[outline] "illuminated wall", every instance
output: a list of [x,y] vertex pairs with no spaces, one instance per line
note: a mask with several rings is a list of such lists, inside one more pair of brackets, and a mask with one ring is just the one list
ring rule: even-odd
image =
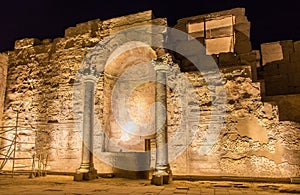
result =
[[[277,104],[266,99],[264,95],[264,81],[257,80],[256,71],[259,55],[251,49],[250,36],[250,24],[245,15],[245,10],[240,8],[180,19],[175,28],[192,35],[185,40],[190,40],[194,37],[208,47],[207,55],[211,54],[219,68],[222,79],[218,79],[212,72],[199,72],[190,61],[174,52],[167,53],[162,49],[147,47],[138,47],[120,55],[105,67],[104,73],[98,80],[95,98],[95,115],[103,123],[94,125],[105,130],[95,129],[94,140],[94,150],[104,156],[112,154],[124,155],[128,152],[137,151],[142,152],[145,148],[145,139],[153,139],[153,126],[152,128],[154,93],[154,73],[150,66],[135,67],[160,56],[167,56],[170,64],[176,71],[168,73],[167,109],[168,117],[167,121],[169,137],[169,156],[171,168],[175,175],[205,175],[259,177],[294,177],[300,175],[299,122],[281,121]],[[99,42],[119,31],[134,26],[149,24],[166,25],[166,19],[154,19],[151,11],[139,13],[103,21],[94,20],[66,29],[64,37],[51,40],[24,39],[16,41],[15,50],[8,52],[8,70],[3,122],[6,125],[14,125],[16,117],[14,109],[19,106],[20,114],[20,125],[25,131],[35,129],[38,137],[27,133],[20,135],[20,140],[36,139],[36,144],[34,148],[19,146],[17,152],[18,157],[30,156],[35,152],[49,155],[48,171],[74,172],[79,166],[81,155],[81,129],[76,127],[82,127],[82,100],[83,94],[81,90],[74,91],[74,87],[83,86],[76,79],[76,73],[86,54]],[[99,173],[105,173],[113,171],[112,167],[95,156],[95,166]],[[172,39],[178,48],[190,51],[191,58],[198,53],[185,41]],[[212,112],[212,106],[221,99],[225,99],[224,113]],[[125,120],[128,115],[133,120],[134,124],[149,123],[148,129],[140,129]],[[155,145],[151,144],[153,167]],[[209,78],[214,85],[209,86],[204,77]],[[218,139],[213,141],[207,138],[207,134]],[[127,102],[123,102],[124,94],[128,94]],[[142,82],[141,77],[148,81]],[[75,102],[73,97],[79,97]],[[299,95],[292,98],[299,99]],[[185,85],[188,80],[189,86]],[[5,168],[9,169],[10,164]]]
[[5,93],[6,89],[6,85],[7,69],[8,61],[7,54],[4,54],[0,53],[0,125],[1,125],[4,105]]

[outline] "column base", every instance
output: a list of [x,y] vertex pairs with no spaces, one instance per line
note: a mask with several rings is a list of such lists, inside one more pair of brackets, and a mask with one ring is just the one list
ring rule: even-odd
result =
[[165,171],[157,170],[159,171],[155,171],[152,176],[151,183],[151,184],[161,186],[159,185],[167,184],[171,183],[172,179],[172,175],[171,170]]
[[74,176],[74,181],[84,181],[93,180],[98,178],[97,175],[97,170],[93,168],[89,169],[91,170],[84,170],[80,169],[76,170],[76,172]]

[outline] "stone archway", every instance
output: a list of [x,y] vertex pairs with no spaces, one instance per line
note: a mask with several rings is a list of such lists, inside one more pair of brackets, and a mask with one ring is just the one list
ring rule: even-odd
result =
[[[151,129],[142,129],[143,123],[152,123],[151,107],[155,102],[155,73],[151,61],[156,58],[155,52],[151,47],[143,45],[138,42],[128,42],[121,46],[111,54],[104,71],[104,81],[103,118],[104,122],[103,125],[105,133],[108,136],[104,151],[112,152],[129,151],[134,151],[139,152],[144,151],[144,143],[145,138],[153,136],[155,131],[154,124],[147,126]],[[123,47],[128,48],[125,52],[119,52],[118,49]],[[143,130],[148,131],[146,134],[142,132]]]
[[[83,62],[82,76],[84,80],[84,104],[83,127],[83,136],[82,163],[75,176],[74,180],[89,180],[95,178],[97,172],[94,168],[93,159],[93,139],[94,123],[93,119],[94,111],[94,99],[95,88],[97,81],[96,77],[103,79],[104,98],[103,99],[103,121],[104,133],[108,139],[108,143],[104,145],[103,154],[105,158],[112,162],[111,166],[117,170],[125,171],[126,175],[136,171],[140,178],[140,173],[149,170],[150,166],[150,153],[145,153],[145,138],[154,138],[155,128],[155,113],[145,113],[149,112],[151,105],[155,103],[156,74],[152,62],[156,57],[156,53],[150,46],[138,41],[130,41],[116,48],[109,56],[106,61],[99,57],[100,51],[88,53],[88,60]],[[154,121],[152,126],[147,130],[153,133],[144,136],[131,133],[131,129],[125,129],[129,126],[124,125],[120,125],[120,121],[116,121],[118,115],[122,117],[129,115],[136,123],[141,122],[146,120],[150,121]],[[117,105],[117,115],[113,112],[112,105],[124,99],[123,92],[130,90],[131,97],[127,98],[129,106],[129,111],[123,108],[119,110]],[[133,76],[129,74],[126,76],[132,76],[120,82],[119,80],[121,76],[127,73],[132,67],[137,69]],[[113,90],[116,85],[126,85],[127,87],[118,87],[122,90],[116,92],[118,98],[112,98]],[[96,64],[105,64],[102,72],[98,70]],[[145,105],[142,110],[135,103],[141,103]],[[139,67],[146,64],[147,70]],[[130,116],[130,109],[136,112]],[[143,129],[136,128],[135,131],[143,131]],[[118,148],[113,146],[119,144]],[[141,80],[146,82],[140,83]],[[125,153],[121,151],[125,149]],[[127,88],[129,85],[131,89]]]

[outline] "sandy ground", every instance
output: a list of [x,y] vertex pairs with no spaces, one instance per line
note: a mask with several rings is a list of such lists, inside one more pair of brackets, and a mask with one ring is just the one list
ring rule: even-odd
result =
[[258,183],[215,181],[194,181],[174,180],[171,184],[160,186],[151,185],[149,180],[134,180],[119,178],[100,178],[92,181],[78,182],[73,181],[73,176],[63,176],[49,175],[45,177],[37,177],[30,179],[26,176],[16,176],[13,178],[7,175],[0,175],[0,194],[16,194],[20,195],[27,194],[68,194],[72,195],[87,194],[144,194],[148,195],[155,194],[174,194],[207,195],[251,195],[296,194],[300,194],[300,184]]

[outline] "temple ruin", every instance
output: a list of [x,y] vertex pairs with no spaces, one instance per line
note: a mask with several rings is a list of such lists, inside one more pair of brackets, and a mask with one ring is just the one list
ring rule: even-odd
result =
[[113,174],[120,177],[141,178],[150,178],[155,183],[168,183],[172,175],[274,178],[298,178],[300,174],[300,41],[287,40],[262,44],[260,50],[253,50],[251,45],[250,26],[244,7],[180,19],[174,27],[168,27],[167,18],[155,18],[151,10],[102,21],[98,18],[66,29],[62,38],[40,40],[33,38],[27,38],[15,41],[15,50],[0,54],[0,97],[1,155],[15,155],[2,158],[0,171],[10,171],[16,165],[23,168],[32,166],[32,157],[38,157],[48,172],[76,173],[75,180],[95,178],[96,174]]

